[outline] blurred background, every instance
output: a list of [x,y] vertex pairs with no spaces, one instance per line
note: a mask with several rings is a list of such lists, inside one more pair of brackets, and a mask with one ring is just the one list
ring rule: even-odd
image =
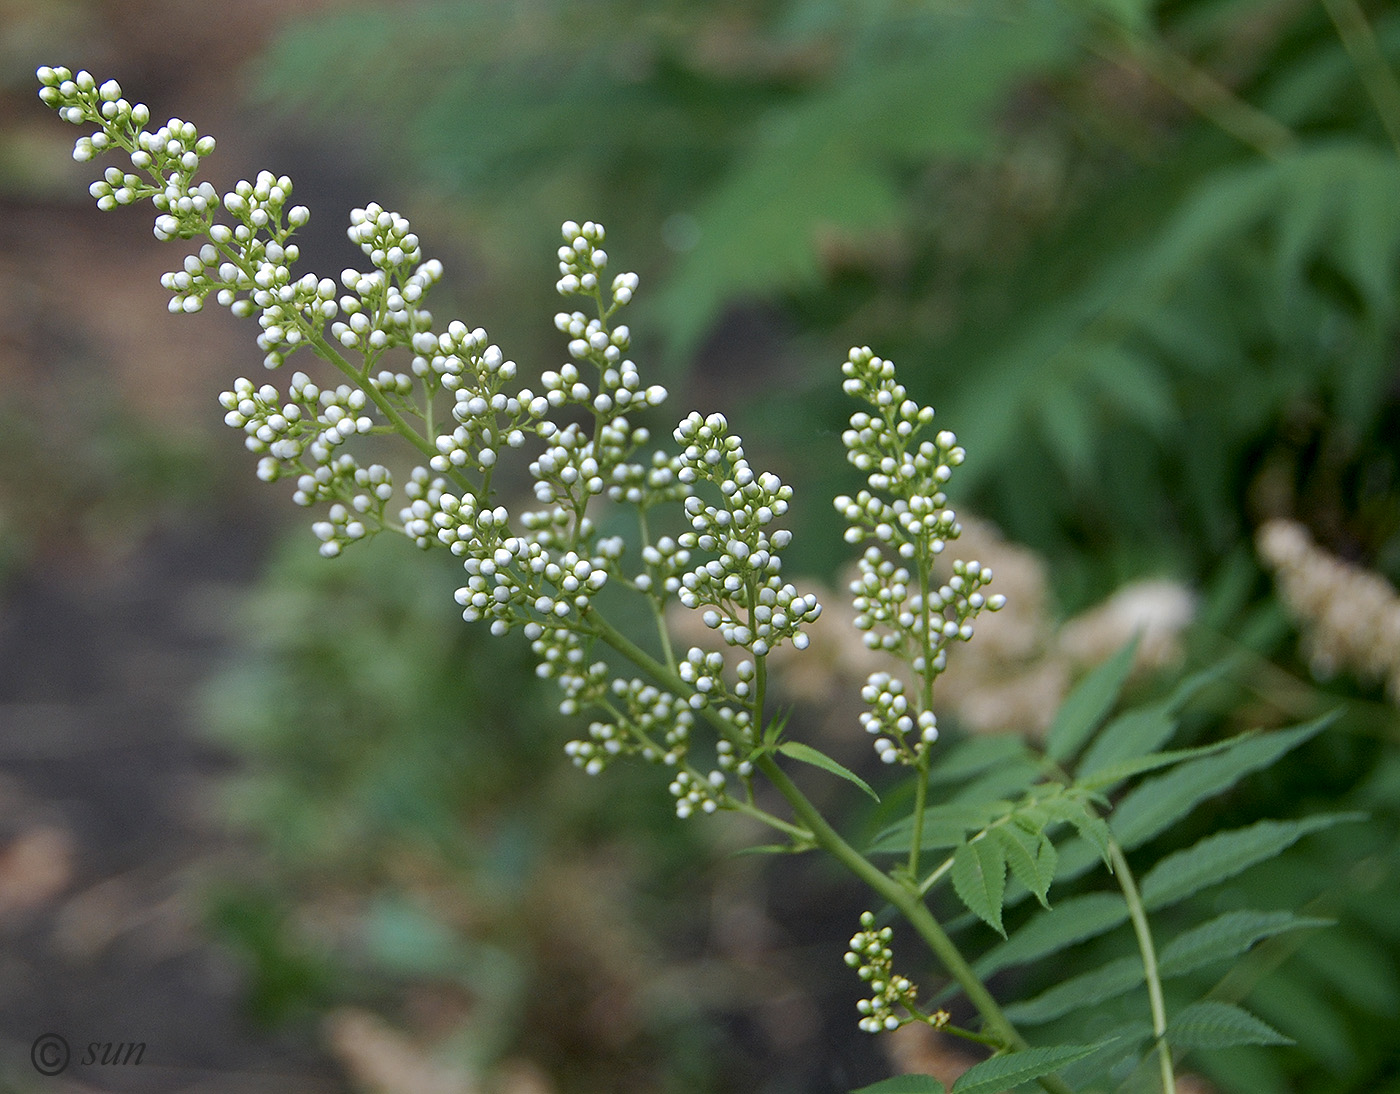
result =
[[[586,779],[563,761],[564,727],[522,650],[462,624],[451,599],[456,567],[385,538],[326,563],[284,487],[262,485],[215,398],[237,376],[262,374],[251,327],[215,310],[172,318],[158,276],[181,261],[138,210],[98,213],[66,127],[35,98],[37,64],[80,66],[219,140],[208,170],[220,191],[264,168],[291,175],[314,218],[301,236],[304,268],[331,275],[362,260],[342,231],[350,208],[373,200],[404,213],[448,273],[432,311],[482,325],[529,373],[559,364],[553,249],[562,219],[602,220],[615,264],[643,278],[630,321],[639,364],[673,391],[667,412],[724,410],[753,459],[794,485],[792,571],[808,575],[837,618],[846,556],[828,499],[853,485],[838,441],[847,413],[837,369],[850,344],[871,344],[970,451],[952,499],[1012,603],[945,682],[948,734],[1040,731],[1077,675],[1144,626],[1143,696],[1206,664],[1231,666],[1189,723],[1196,738],[1343,710],[1335,727],[1168,838],[1188,843],[1214,824],[1356,807],[1371,820],[1315,837],[1236,883],[1338,920],[1262,978],[1251,1004],[1297,1047],[1201,1054],[1199,1089],[1254,1094],[1400,1091],[1400,605],[1400,10],[1380,0],[811,0],[420,2],[116,0],[0,0],[0,1091],[55,1092],[838,1092],[900,1070],[956,1068],[956,1055],[936,1041],[862,1036],[853,1021],[858,985],[839,959],[862,898],[821,862],[735,855],[755,834],[737,823],[674,821],[665,788],[646,770]],[[801,732],[864,772],[872,759],[854,727],[862,651],[827,629],[783,684]],[[146,1043],[142,1066],[35,1075],[28,1049],[46,1031],[87,1042]],[[1271,525],[1308,548],[1262,554],[1255,537]]]

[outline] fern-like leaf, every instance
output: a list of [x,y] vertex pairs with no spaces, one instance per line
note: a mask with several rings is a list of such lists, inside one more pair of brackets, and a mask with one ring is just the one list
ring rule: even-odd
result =
[[1004,1008],[1008,1019],[1018,1024],[1033,1025],[1048,1022],[1087,1005],[1100,1003],[1123,994],[1141,985],[1145,979],[1141,957],[1133,955],[1112,960],[1100,967],[1065,980],[1029,1000],[1014,1003]]
[[1294,1042],[1263,1021],[1236,1005],[1214,1000],[1204,1000],[1185,1007],[1170,1024],[1167,1035],[1168,1041],[1178,1047],[1221,1048],[1244,1045],[1286,1045]]
[[1115,892],[1095,892],[1071,897],[1058,902],[1054,909],[1037,914],[1007,940],[988,952],[974,967],[980,976],[986,977],[1004,968],[1033,961],[1057,952],[1074,944],[1101,935],[1127,921],[1129,912],[1121,896]]
[[1103,1048],[1109,1042],[1102,1041],[1090,1044],[1064,1045],[1041,1047],[991,1058],[973,1066],[956,1081],[951,1094],[993,1094],[1013,1088],[1018,1085],[1050,1074]]
[[1178,976],[1218,961],[1231,959],[1245,952],[1259,941],[1288,931],[1329,926],[1335,921],[1319,918],[1297,916],[1290,912],[1232,911],[1183,933],[1164,948],[1159,956],[1159,971],[1164,978]]
[[1186,762],[1171,772],[1140,784],[1127,793],[1119,803],[1110,820],[1110,826],[1120,845],[1126,850],[1135,848],[1168,828],[1206,798],[1230,788],[1243,776],[1268,766],[1287,752],[1311,739],[1335,719],[1332,714],[1304,725],[1263,735],[1242,735],[1232,739],[1229,747],[1218,754]]
[[1356,813],[1314,815],[1295,821],[1261,821],[1248,827],[1226,831],[1206,837],[1190,848],[1164,858],[1142,879],[1141,892],[1144,905],[1149,909],[1154,910],[1173,904],[1205,888],[1234,876],[1249,867],[1272,857],[1307,835],[1340,823],[1364,819],[1364,814]]
[[1138,642],[1134,639],[1084,677],[1060,705],[1047,736],[1046,755],[1055,762],[1063,762],[1075,755],[1100,725],[1117,700],[1133,662]]

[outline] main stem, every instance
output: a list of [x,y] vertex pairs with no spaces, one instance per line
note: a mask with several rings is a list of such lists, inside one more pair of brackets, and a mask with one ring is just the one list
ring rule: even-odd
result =
[[[810,832],[814,841],[903,914],[908,919],[983,1017],[987,1030],[1008,1048],[1023,1049],[1029,1046],[1006,1017],[997,1002],[928,909],[917,892],[887,875],[847,842],[779,766],[771,754],[761,754],[754,763],[789,804],[798,823]],[[668,687],[686,690],[686,686],[675,674],[618,631],[596,611],[589,610],[587,623],[598,637]]]

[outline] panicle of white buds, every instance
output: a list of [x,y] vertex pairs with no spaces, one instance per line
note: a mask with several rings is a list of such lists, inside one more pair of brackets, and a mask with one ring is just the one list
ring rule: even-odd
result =
[[[861,1017],[859,1028],[868,1033],[888,1032],[913,1022],[922,1022],[939,1029],[948,1023],[950,1016],[946,1011],[938,1010],[931,1014],[924,1014],[917,1004],[918,988],[910,979],[894,973],[892,948],[893,930],[889,926],[877,928],[874,914],[866,910],[860,917],[861,930],[852,937],[844,960],[869,987],[871,994],[856,1003]],[[904,1012],[897,1015],[896,1008]]]
[[[160,239],[201,239],[197,249],[162,279],[175,312],[197,312],[210,297],[240,317],[256,317],[264,365],[273,369],[307,346],[348,382],[318,383],[299,370],[285,388],[241,378],[219,397],[228,426],[240,430],[264,481],[291,480],[297,505],[323,508],[311,527],[327,557],[385,530],[399,531],[420,547],[444,547],[462,559],[466,579],[454,595],[465,619],[486,621],[496,635],[519,629],[533,645],[540,675],[558,681],[564,714],[599,713],[568,754],[587,771],[599,771],[618,755],[637,755],[676,769],[671,788],[680,816],[731,807],[727,780],[750,778],[760,753],[767,656],[785,642],[801,650],[822,606],[782,577],[791,489],[770,473],[754,471],[723,416],[691,413],[673,430],[679,452],[646,451],[652,432],[639,421],[668,398],[663,386],[646,384],[630,354],[631,331],[614,317],[636,297],[635,273],[608,274],[604,227],[592,221],[563,223],[556,289],[578,304],[555,315],[568,360],[541,373],[538,389],[517,386],[519,369],[481,328],[455,321],[438,331],[425,300],[444,273],[402,215],[373,202],[352,211],[347,234],[368,259],[369,270],[345,269],[337,279],[294,271],[300,256],[292,235],[310,219],[289,178],[263,171],[221,196],[196,174],[215,143],[181,118],[149,129],[150,111],[85,73],[40,68],[40,97],[70,122],[94,128],[75,145],[77,159],[124,152],[131,168],[109,167],[91,191],[103,210],[151,200]],[[926,678],[942,670],[946,644],[971,638],[973,616],[1000,603],[982,592],[992,574],[975,562],[957,563],[946,585],[930,586],[927,563],[960,531],[942,488],[964,453],[949,432],[923,438],[934,412],[908,398],[890,363],[861,348],[845,364],[846,390],[867,403],[843,437],[850,461],[865,474],[867,490],[836,500],[852,543],[870,540],[856,594],[858,621],[870,645],[893,652]],[[938,732],[924,695],[907,695],[889,674],[875,674],[867,687],[865,722],[883,759],[916,762]],[[645,597],[660,626],[665,662],[653,661],[604,622],[595,600],[614,580]],[[397,433],[421,454],[396,496],[394,478],[383,464],[360,464],[350,443],[375,433]],[[536,508],[515,514],[495,500],[494,475],[507,455],[525,447]],[[663,620],[671,599],[697,612],[722,647],[673,654]],[[625,540],[601,533],[597,510],[611,503],[635,508],[643,539],[624,570]],[[649,669],[653,683],[619,677],[589,650],[600,637]],[[689,766],[689,736],[697,716],[713,724],[718,738],[713,771]],[[646,513],[678,502],[688,529],[652,540]],[[723,650],[739,651],[738,668],[728,668]]]
[[705,418],[693,412],[675,429],[675,438],[683,447],[677,479],[687,487],[704,482],[718,488],[721,505],[713,505],[694,493],[683,502],[692,530],[677,538],[681,548],[715,553],[714,557],[681,576],[678,597],[687,608],[703,609],[703,621],[729,645],[743,648],[762,658],[784,640],[805,649],[809,638],[800,628],[820,617],[821,607],[814,596],[800,594],[781,578],[781,551],[790,543],[791,533],[780,528],[769,533],[769,526],[788,511],[792,490],[770,473],[755,474],[745,458],[739,438],[729,433],[726,419],[718,413]]
[[845,539],[852,544],[873,540],[859,561],[857,578],[850,584],[856,625],[870,649],[885,651],[906,662],[924,686],[917,695],[904,695],[902,684],[887,673],[874,673],[863,692],[870,709],[860,717],[865,729],[876,736],[875,749],[884,763],[922,764],[939,731],[929,702],[933,679],[946,669],[948,644],[972,639],[974,619],[982,611],[1002,608],[1005,597],[983,593],[994,575],[977,561],[954,561],[952,578],[935,588],[931,564],[962,531],[955,512],[947,506],[946,484],[966,456],[952,432],[942,430],[931,439],[922,436],[933,421],[935,411],[914,401],[897,381],[894,366],[865,347],[855,347],[843,367],[845,392],[870,407],[853,414],[842,437],[849,463],[865,474],[868,489],[834,499],[835,508],[847,523]]

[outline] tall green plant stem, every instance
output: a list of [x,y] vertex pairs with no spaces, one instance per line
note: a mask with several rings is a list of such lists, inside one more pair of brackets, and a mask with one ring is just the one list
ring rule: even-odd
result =
[[1371,27],[1357,0],[1321,0],[1343,45],[1349,55],[1385,129],[1396,151],[1400,155],[1400,82],[1387,63]]
[[[759,757],[756,765],[788,802],[796,817],[812,832],[815,842],[899,911],[922,938],[982,1016],[985,1030],[1005,1048],[1023,1050],[1030,1047],[1005,1015],[982,981],[925,905],[921,897],[910,885],[895,880],[877,868],[843,839],[770,756]],[[1041,1087],[1051,1094],[1073,1094],[1070,1088],[1053,1075],[1039,1079]]]
[[1110,840],[1109,849],[1113,870],[1127,905],[1143,963],[1159,1063],[1163,1094],[1176,1094],[1172,1053],[1166,1038],[1167,1016],[1155,948],[1143,903],[1131,871],[1121,848],[1116,841]]
[[[754,764],[788,803],[795,819],[810,835],[812,842],[827,852],[906,918],[981,1015],[986,1033],[1003,1049],[1024,1050],[1030,1046],[1003,1013],[1002,1008],[924,903],[912,880],[900,882],[883,872],[846,841],[780,767],[771,753],[760,753]],[[622,634],[593,609],[586,613],[586,623],[600,639],[665,685],[679,691],[689,690],[680,678]],[[1042,1087],[1050,1094],[1073,1094],[1069,1087],[1052,1075],[1039,1080]]]

